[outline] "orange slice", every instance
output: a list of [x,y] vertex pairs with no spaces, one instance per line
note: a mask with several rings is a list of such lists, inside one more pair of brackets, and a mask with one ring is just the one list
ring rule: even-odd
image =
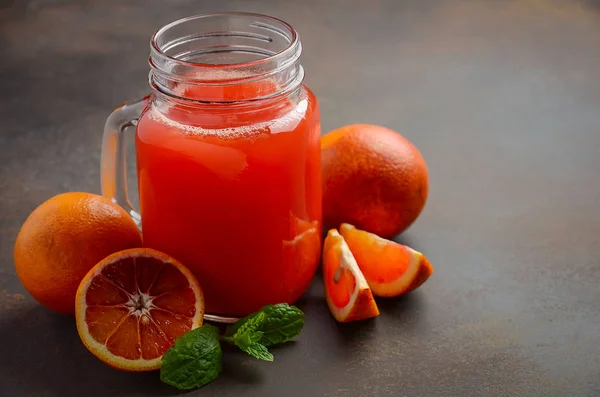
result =
[[283,240],[283,263],[287,265],[282,277],[281,282],[282,288],[286,291],[282,296],[287,295],[285,302],[295,302],[309,286],[313,278],[318,267],[321,254],[321,235],[319,223],[315,221],[310,222],[296,219],[297,223],[292,230],[293,239],[289,240]]
[[308,221],[297,217],[290,210],[290,235],[292,239],[283,241],[284,263],[293,263],[291,276],[296,279],[312,278],[318,266],[321,253],[321,232],[319,222],[316,220]]
[[83,342],[90,352],[107,364],[118,369],[130,371],[148,371],[160,368],[162,356],[179,336],[202,325],[204,310],[204,302],[201,289],[195,277],[182,264],[165,254],[151,249],[137,248],[118,252],[103,259],[89,271],[80,284],[76,296],[76,321],[78,332]]
[[423,254],[406,246],[380,237],[372,233],[360,230],[349,224],[345,223],[340,226],[340,232],[346,241],[369,285],[374,295],[382,297],[394,297],[414,290],[424,283],[433,273],[433,267]]
[[323,272],[326,300],[332,314],[339,322],[346,322],[360,320],[378,316],[379,312],[367,282],[360,270],[356,261],[344,239],[336,229],[330,229],[325,240],[323,254]]
[[291,211],[289,213],[289,227],[291,236],[297,236],[302,233],[306,231],[313,230],[317,230],[319,227],[319,223],[317,220],[313,220],[309,221],[301,218],[297,216]]

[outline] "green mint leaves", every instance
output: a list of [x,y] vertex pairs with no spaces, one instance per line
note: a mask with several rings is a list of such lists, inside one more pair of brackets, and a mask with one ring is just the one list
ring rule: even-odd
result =
[[267,347],[285,342],[299,335],[304,325],[304,314],[299,308],[285,304],[276,304],[274,305],[266,305],[261,310],[246,317],[227,327],[226,336],[231,336],[247,323],[257,316],[264,314],[264,321],[259,329],[263,334],[260,343]]
[[188,390],[200,387],[213,381],[221,373],[222,359],[222,352],[219,340],[219,328],[206,324],[201,327],[191,331],[176,339],[175,344],[163,355],[160,376],[162,381],[181,390]]
[[273,361],[273,356],[266,347],[286,342],[300,334],[304,323],[304,313],[296,307],[285,304],[267,305],[267,306],[227,327],[224,337],[220,336],[218,328],[207,324],[188,332],[176,340],[174,345],[163,355],[160,377],[162,381],[181,390],[187,390],[201,387],[213,381],[221,373],[222,361],[222,353],[220,341],[226,342],[236,346],[251,356],[266,361]]
[[266,346],[261,343],[264,334],[261,330],[265,323],[266,315],[264,312],[260,311],[256,315],[243,322],[232,336],[226,336],[222,338],[223,340],[234,344],[253,357],[267,361],[273,361],[273,355],[268,350]]
[[304,324],[304,313],[296,307],[285,304],[265,305],[261,310],[246,317],[227,327],[225,335],[222,339],[239,347],[239,348],[255,358],[273,362],[273,355],[268,351],[267,347],[286,342],[300,334]]

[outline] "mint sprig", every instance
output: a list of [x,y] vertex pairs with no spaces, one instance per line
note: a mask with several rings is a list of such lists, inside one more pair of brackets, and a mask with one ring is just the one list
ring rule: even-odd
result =
[[228,337],[226,336],[221,339],[239,347],[241,350],[258,359],[261,359],[267,361],[273,361],[273,355],[268,351],[267,347],[260,342],[265,333],[260,330],[264,325],[266,317],[265,312],[259,311],[257,315],[243,322],[241,325],[233,335]]
[[273,361],[273,356],[268,350],[267,346],[283,343],[300,334],[304,323],[304,313],[296,307],[285,304],[267,305],[267,306],[227,327],[226,334],[220,337],[218,328],[208,324],[191,331],[176,339],[175,343],[162,357],[161,377],[162,381],[181,390],[187,390],[201,387],[213,381],[220,374],[222,367],[222,353],[220,341],[234,345],[251,356],[266,361]]
[[263,333],[260,343],[267,347],[285,342],[299,335],[304,325],[304,314],[299,308],[283,303],[279,304],[267,305],[257,312],[253,313],[246,317],[227,327],[225,334],[227,336],[232,336],[246,323],[262,313],[266,316],[259,330]]

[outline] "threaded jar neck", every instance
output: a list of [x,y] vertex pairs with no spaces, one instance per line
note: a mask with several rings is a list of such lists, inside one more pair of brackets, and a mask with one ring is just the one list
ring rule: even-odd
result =
[[259,14],[239,13],[217,13],[192,16],[171,23],[158,30],[152,37],[149,62],[151,69],[149,79],[151,87],[158,93],[177,100],[190,101],[215,105],[269,100],[290,94],[301,86],[305,73],[299,62],[302,48],[297,32],[287,23],[275,18]]

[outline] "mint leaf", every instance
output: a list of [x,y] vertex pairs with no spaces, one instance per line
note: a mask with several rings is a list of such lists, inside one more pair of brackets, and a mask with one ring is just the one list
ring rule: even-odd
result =
[[[254,316],[246,321],[242,324],[241,324],[233,335],[233,337],[240,336],[244,334],[254,334],[253,337],[257,332],[261,332],[261,337],[263,336],[261,330],[262,326],[263,326],[266,319],[266,316],[264,312],[258,311],[260,312],[256,312]],[[256,342],[261,339],[257,339]]]
[[176,339],[174,345],[163,355],[160,373],[161,381],[182,390],[194,389],[205,385],[213,381],[220,374],[222,367],[222,352],[219,340],[219,329],[211,325],[206,324],[201,327],[188,332]]
[[273,355],[268,351],[267,347],[261,344],[260,341],[263,336],[263,332],[258,330],[263,326],[266,316],[263,312],[257,312],[257,313],[239,326],[233,335],[223,337],[222,340],[236,345],[243,351],[256,358],[268,361],[273,361]]
[[246,317],[227,327],[225,335],[232,336],[243,326],[262,312],[265,316],[264,321],[259,330],[264,334],[259,342],[265,346],[271,346],[276,344],[283,343],[299,335],[304,325],[304,314],[299,308],[283,303],[279,304],[267,305],[260,310]]
[[247,353],[251,356],[255,358],[267,361],[273,361],[273,355],[268,351],[267,347],[259,343],[253,343],[251,344],[242,346],[238,345],[239,348]]
[[241,334],[235,334],[231,339],[233,343],[239,346],[241,345],[244,346],[259,343],[263,335],[263,333],[259,331],[254,331],[252,332],[248,332]]

